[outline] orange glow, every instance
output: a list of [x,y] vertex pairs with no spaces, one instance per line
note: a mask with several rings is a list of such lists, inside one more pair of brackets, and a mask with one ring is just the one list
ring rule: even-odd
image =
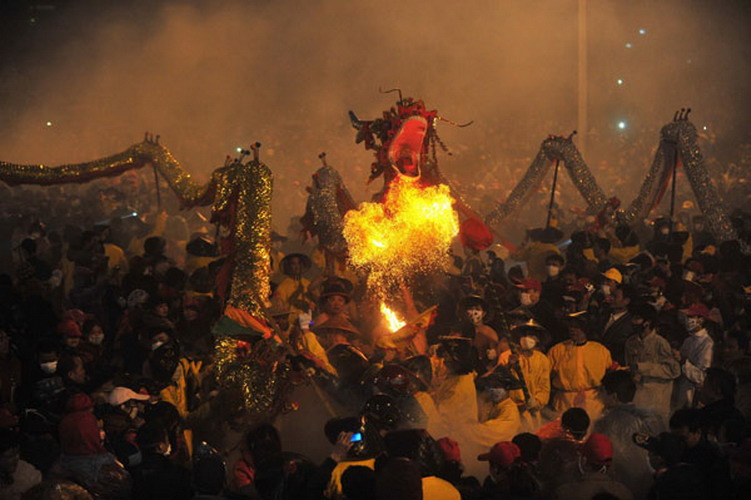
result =
[[458,214],[453,208],[453,200],[446,185],[421,187],[416,179],[398,176],[387,193],[383,203],[362,202],[358,209],[349,211],[345,216],[343,233],[348,243],[350,263],[356,268],[369,273],[368,288],[382,298],[392,290],[418,273],[427,273],[446,270],[448,265],[448,252],[452,239],[457,235],[459,228]]
[[395,312],[388,308],[382,301],[380,305],[380,310],[383,316],[386,321],[388,329],[392,333],[397,331],[401,328],[406,325],[406,322],[399,319]]

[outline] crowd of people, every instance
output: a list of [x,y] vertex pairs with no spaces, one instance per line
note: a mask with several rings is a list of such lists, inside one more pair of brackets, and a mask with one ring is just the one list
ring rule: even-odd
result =
[[[284,424],[286,414],[262,422],[228,418],[222,385],[214,376],[216,324],[223,310],[213,288],[221,262],[213,227],[199,210],[180,214],[164,192],[159,211],[128,176],[93,187],[84,202],[64,189],[14,190],[2,201],[0,299],[0,499],[95,498],[180,499],[196,498],[309,499],[696,498],[743,498],[751,485],[751,266],[744,250],[750,239],[751,217],[739,211],[733,217],[739,241],[716,241],[697,212],[672,222],[663,217],[629,226],[584,217],[552,227],[529,229],[520,247],[454,248],[450,269],[417,279],[388,302],[408,322],[413,336],[396,339],[385,325],[379,302],[368,294],[362,277],[343,266],[326,266],[322,250],[300,244],[295,220],[286,235],[272,233],[273,269],[269,316],[290,358],[305,360],[303,389],[313,395],[296,412],[326,412],[325,425],[305,431],[327,440],[328,448],[304,455]],[[434,305],[431,321],[410,322]]]

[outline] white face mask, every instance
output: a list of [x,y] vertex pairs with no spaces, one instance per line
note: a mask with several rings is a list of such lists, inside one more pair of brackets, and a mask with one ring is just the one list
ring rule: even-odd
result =
[[93,345],[100,345],[102,344],[104,339],[104,335],[93,335],[95,336],[90,336],[88,340]]
[[603,284],[600,288],[601,292],[606,296],[609,296],[611,293],[611,289],[610,285],[608,285]]
[[160,348],[165,343],[162,341],[155,341],[157,342],[153,342],[151,346],[151,350],[154,351]]
[[41,369],[44,373],[49,374],[55,373],[57,369],[58,361],[52,361],[48,362],[39,364]]
[[560,272],[560,267],[556,265],[550,265],[546,266],[548,276],[553,278],[558,276]]
[[520,340],[520,345],[523,350],[532,350],[536,346],[537,342],[535,338],[533,337],[522,337]]
[[471,323],[475,325],[480,325],[483,319],[484,313],[482,310],[473,308],[466,311],[467,316]]
[[492,402],[496,403],[500,402],[504,400],[508,397],[508,391],[504,388],[493,388],[488,390],[488,397]]
[[520,296],[520,301],[523,306],[528,306],[532,305],[532,301],[531,294],[529,293],[521,293]]
[[687,328],[689,332],[696,332],[700,330],[702,326],[702,320],[698,318],[692,317],[688,317],[686,322]]

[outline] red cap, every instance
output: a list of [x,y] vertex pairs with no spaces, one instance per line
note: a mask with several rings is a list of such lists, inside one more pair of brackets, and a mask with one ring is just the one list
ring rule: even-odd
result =
[[613,446],[611,441],[606,435],[593,432],[581,448],[581,452],[586,459],[588,464],[597,467],[599,467],[611,464],[613,456]]
[[82,324],[86,319],[86,314],[82,310],[78,309],[70,309],[66,310],[62,317],[63,320],[72,320],[77,323]]
[[462,245],[468,248],[479,251],[487,249],[493,242],[493,236],[488,226],[477,217],[469,217],[461,223],[460,230],[460,238]]
[[533,278],[526,278],[519,283],[515,285],[517,289],[518,288],[523,290],[527,290],[531,289],[537,291],[541,293],[542,287],[539,281]]
[[692,304],[689,308],[680,310],[687,316],[700,316],[706,319],[709,319],[710,312],[706,305],[702,303],[699,302]]
[[437,440],[437,443],[445,460],[457,462],[461,462],[461,455],[459,446],[457,442],[448,437],[444,437]]
[[66,337],[81,337],[82,335],[79,327],[77,322],[71,319],[67,319],[58,324],[57,331],[60,334]]
[[506,441],[497,443],[492,447],[488,453],[482,454],[476,458],[480,461],[488,461],[493,465],[507,468],[511,465],[522,455],[517,445],[511,442]]

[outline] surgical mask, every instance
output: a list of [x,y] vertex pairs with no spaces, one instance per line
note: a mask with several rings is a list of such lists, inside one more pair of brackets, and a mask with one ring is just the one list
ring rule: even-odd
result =
[[560,271],[560,267],[555,265],[549,265],[547,266],[546,267],[548,276],[551,277],[556,277],[559,275]]
[[701,319],[693,317],[689,317],[688,319],[687,317],[686,325],[689,332],[696,332],[700,330],[702,326],[702,322]]
[[523,306],[528,306],[532,305],[532,299],[530,294],[528,293],[521,293],[520,297],[520,301]]
[[104,339],[104,335],[93,335],[95,336],[90,336],[88,340],[93,345],[100,345],[102,344]]
[[660,295],[652,302],[649,303],[654,306],[658,311],[662,309],[666,302],[666,298],[664,296]]
[[520,340],[520,345],[523,350],[532,350],[536,346],[537,342],[535,338],[533,337],[522,337]]
[[44,373],[49,374],[55,373],[57,369],[58,361],[52,361],[48,362],[39,364],[41,369]]
[[151,348],[152,351],[155,351],[161,347],[165,343],[162,341],[157,341],[152,343]]
[[476,325],[480,325],[482,322],[484,314],[483,310],[475,309],[470,309],[466,311],[466,313],[468,318],[472,324]]
[[610,285],[608,285],[603,284],[600,288],[601,291],[604,295],[609,296],[611,293],[611,289]]

